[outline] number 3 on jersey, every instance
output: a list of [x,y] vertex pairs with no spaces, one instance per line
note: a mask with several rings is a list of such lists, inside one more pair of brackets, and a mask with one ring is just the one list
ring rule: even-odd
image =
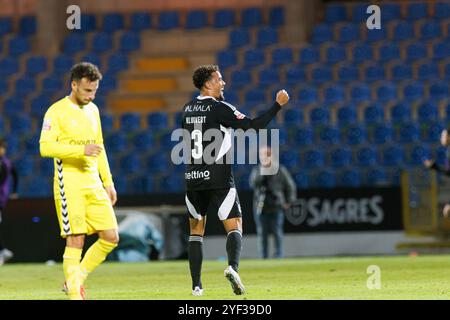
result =
[[202,138],[202,131],[200,130],[193,130],[191,134],[191,137],[194,141],[194,147],[192,150],[192,157],[195,159],[200,159],[202,156],[203,151]]

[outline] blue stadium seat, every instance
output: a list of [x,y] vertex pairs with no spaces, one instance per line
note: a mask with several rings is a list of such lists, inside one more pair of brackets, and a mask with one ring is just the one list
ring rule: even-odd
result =
[[378,47],[378,60],[384,62],[391,60],[398,59],[400,58],[400,49],[397,44],[393,43],[387,43]]
[[327,126],[320,127],[318,133],[318,142],[323,144],[334,145],[340,142],[340,134],[339,129],[333,126],[331,126],[325,125]]
[[430,149],[426,146],[422,144],[418,145],[414,145],[408,153],[409,157],[408,158],[408,164],[414,166],[422,166],[425,159],[430,159],[430,153],[431,155]]
[[131,15],[130,20],[130,30],[134,32],[140,32],[144,30],[151,29],[152,27],[152,18],[150,14],[146,12],[136,12]]
[[323,167],[325,164],[325,156],[322,150],[313,149],[305,152],[303,157],[304,159],[304,165],[306,169]]
[[351,105],[349,106],[344,106],[338,109],[337,112],[337,122],[340,127],[351,124],[356,122],[357,120],[357,113],[355,107]]
[[241,15],[241,26],[244,27],[252,27],[262,25],[263,21],[262,13],[260,8],[246,8],[242,10]]
[[297,146],[302,147],[312,145],[313,141],[313,131],[311,127],[309,126],[302,126],[296,130],[295,135],[294,141],[290,143],[295,143]]
[[54,160],[50,158],[41,158],[39,168],[40,173],[42,176],[51,177],[53,176],[54,172]]
[[272,66],[277,67],[284,64],[289,64],[293,62],[293,53],[292,48],[288,47],[276,47],[271,53],[271,58]]
[[341,172],[338,178],[338,184],[345,187],[358,187],[362,185],[362,178],[361,173],[359,170],[353,169],[348,169]]
[[103,53],[109,51],[113,49],[113,39],[111,34],[104,32],[98,32],[93,35],[92,42],[92,51],[96,53]]
[[0,76],[5,78],[10,76],[18,72],[19,70],[19,64],[16,58],[12,57],[3,57],[5,58],[0,58]]
[[306,105],[318,102],[318,95],[317,88],[312,86],[302,86],[298,92],[298,96],[297,99],[299,104],[302,105]]
[[417,20],[422,19],[427,17],[428,6],[426,2],[418,2],[416,3],[411,3],[407,4],[407,11],[406,18],[409,20]]
[[[80,61],[89,62],[97,66],[101,71],[102,67],[102,62],[100,56],[96,53],[89,52],[87,53],[81,57]],[[102,87],[104,84],[104,80],[102,83]]]
[[330,156],[331,164],[334,168],[340,168],[350,166],[352,163],[352,151],[351,149],[347,147],[343,147],[343,148],[339,147],[332,151],[331,152]]
[[235,66],[238,64],[238,58],[236,50],[224,49],[217,54],[217,62],[221,69],[225,69],[230,67]]
[[4,100],[2,113],[9,117],[16,115],[18,115],[24,113],[24,109],[25,109],[23,98],[21,98],[21,95],[16,95],[18,96],[13,96]]
[[238,104],[240,103],[240,99],[239,96],[236,91],[229,90],[228,89],[224,95],[225,97],[225,101],[226,101],[234,105],[234,104]]
[[372,129],[372,135],[371,142],[372,142],[378,145],[387,143],[393,141],[394,134],[394,130],[391,124],[385,123],[380,123],[375,125]]
[[177,28],[180,28],[179,15],[177,11],[164,11],[159,14],[158,18],[157,29],[160,30],[169,30]]
[[103,15],[103,26],[102,30],[107,33],[112,33],[119,30],[124,29],[124,19],[123,15],[116,13],[112,13],[108,14]]
[[251,83],[252,83],[252,78],[250,72],[246,70],[236,70],[231,73],[231,83],[234,89],[235,88],[236,88],[247,85]]
[[350,92],[350,96],[352,101],[357,103],[361,102],[370,101],[371,99],[371,92],[370,88],[367,84],[362,83],[351,86]]
[[280,161],[282,165],[286,166],[287,169],[291,172],[297,171],[300,167],[301,165],[300,158],[298,152],[294,151],[288,151],[280,154]]
[[306,74],[305,69],[300,67],[295,66],[293,67],[288,67],[286,70],[285,77],[285,81],[286,85],[291,86],[295,86],[306,81]]
[[348,19],[347,16],[346,8],[344,4],[340,4],[336,3],[334,4],[330,4],[325,7],[325,21],[329,23],[332,23],[344,21]]
[[320,61],[320,53],[317,47],[313,46],[309,46],[303,47],[300,51],[299,55],[299,59],[301,64],[308,64],[315,63]]
[[436,21],[426,21],[421,25],[420,30],[420,38],[424,40],[428,40],[436,38],[438,38],[442,35],[441,30],[441,25]]
[[370,4],[364,4],[356,3],[351,7],[352,13],[352,21],[357,22],[366,22],[369,15],[367,13],[367,9],[369,5]]
[[434,18],[441,19],[446,19],[450,18],[450,3],[442,1],[440,2],[436,2],[434,5]]
[[284,111],[284,124],[287,126],[297,126],[301,125],[304,121],[304,115],[302,109],[298,108],[291,108],[293,109],[288,109]]
[[40,198],[51,197],[53,193],[52,182],[46,177],[37,176],[33,176],[29,180],[25,180],[24,184],[23,186],[19,185],[19,195],[24,198]]
[[378,159],[377,152],[376,148],[370,145],[366,145],[368,146],[363,146],[357,150],[356,155],[356,162],[358,166],[365,167],[369,167],[376,166],[378,163]]
[[234,26],[236,22],[236,15],[234,10],[230,9],[221,9],[214,12],[213,25],[214,28],[225,28]]
[[367,132],[366,127],[360,124],[356,124],[348,127],[344,129],[344,134],[345,140],[348,145],[358,145],[366,142],[367,140]]
[[372,48],[371,46],[365,43],[357,43],[352,49],[352,60],[356,62],[369,61],[373,59],[373,55]]
[[383,3],[381,6],[382,17],[383,21],[388,21],[392,20],[401,19],[401,8],[400,4],[396,3]]
[[371,104],[364,109],[364,121],[366,124],[370,124],[379,123],[383,122],[385,117],[384,114],[384,109],[378,104]]
[[348,82],[355,81],[359,80],[359,69],[353,64],[348,63],[344,63],[339,65],[337,71],[338,80],[341,82]]
[[266,95],[264,90],[257,88],[252,88],[247,91],[244,96],[245,103],[248,105],[254,105],[264,103],[266,100]]
[[425,62],[418,65],[417,76],[419,80],[435,80],[439,79],[439,68],[437,64],[432,62]]
[[342,45],[336,44],[334,44],[327,47],[325,56],[326,60],[329,64],[331,64],[342,61],[346,61],[347,59],[346,52],[346,48]]
[[331,68],[326,65],[317,65],[311,69],[311,80],[317,84],[320,84],[328,81],[333,78],[332,76],[332,72]]
[[383,165],[387,167],[397,167],[403,165],[404,161],[404,156],[403,147],[396,145],[391,145],[386,147],[382,149],[383,161]]
[[431,143],[436,143],[440,138],[441,133],[445,128],[445,127],[441,121],[432,121],[430,122],[425,124],[425,125],[421,131],[421,140]]
[[15,133],[11,133],[4,136],[3,136],[8,143],[8,154],[10,158],[14,158],[15,157],[20,153],[22,152],[21,142],[18,135],[14,134]]
[[256,46],[259,48],[263,48],[278,43],[278,33],[276,29],[272,27],[268,26],[258,29],[256,36]]
[[153,133],[152,130],[146,130],[138,133],[132,138],[132,143],[135,149],[140,150],[145,153],[147,151],[153,150],[151,149],[155,147],[155,138]]
[[168,127],[168,117],[167,113],[163,112],[152,112],[147,115],[147,123],[150,129],[163,129]]
[[425,91],[424,86],[422,82],[414,81],[405,85],[403,89],[403,95],[405,100],[412,101],[418,100],[422,99],[425,95]]
[[444,70],[444,79],[449,80],[450,80],[450,62],[446,64]]
[[8,92],[9,90],[9,86],[8,82],[4,79],[0,79],[0,92]]
[[423,59],[427,57],[427,47],[424,43],[420,42],[416,42],[409,44],[406,48],[406,57],[409,62],[415,61],[416,60]]
[[53,72],[56,74],[65,74],[70,71],[71,68],[74,64],[74,58],[70,55],[62,53],[55,57],[53,61]]
[[378,81],[386,79],[385,69],[384,68],[381,64],[377,63],[372,63],[365,66],[363,73],[366,81],[371,82]]
[[376,168],[372,168],[367,170],[366,175],[366,184],[374,186],[387,185],[389,182],[387,171],[383,168],[382,167],[378,167]]
[[133,131],[137,131],[141,129],[141,114],[136,112],[125,112],[127,113],[123,113],[120,117],[120,129],[125,131],[128,132]]
[[438,81],[430,84],[429,91],[429,95],[431,99],[439,100],[440,99],[445,99],[450,96],[449,95],[449,87],[448,83],[444,81]]
[[39,119],[39,121],[42,119],[45,113],[50,106],[51,106],[52,102],[48,95],[44,93],[43,93],[31,100],[30,112],[31,116],[32,116]]
[[95,31],[97,28],[97,19],[95,15],[96,14],[89,14],[83,13],[80,18],[81,25],[81,29],[77,30],[78,33],[85,33]]
[[332,104],[340,102],[343,102],[345,98],[345,94],[343,86],[336,84],[335,84],[328,87],[324,88],[324,102],[327,104]]
[[242,47],[246,45],[250,44],[250,34],[248,30],[244,28],[237,28],[232,30],[231,30],[229,34],[229,48],[234,49]]
[[64,89],[64,87],[63,82],[61,78],[53,74],[50,75],[42,79],[42,84],[41,93],[47,95],[52,95]]
[[280,82],[280,79],[279,70],[275,68],[266,68],[261,70],[258,74],[259,84],[262,87],[267,87]]
[[412,23],[411,22],[403,21],[399,21],[394,24],[393,31],[393,40],[402,41],[412,39],[414,38],[414,27]]
[[160,173],[164,173],[168,170],[170,161],[166,154],[159,154],[157,153],[147,158],[147,170],[153,174]]
[[30,132],[30,128],[32,128],[32,121],[31,117],[27,114],[16,114],[10,117],[10,133],[13,134],[20,135],[25,134]]
[[185,28],[189,30],[198,29],[203,28],[208,26],[208,16],[206,11],[202,10],[192,10],[194,11],[189,11],[186,16]]
[[336,187],[337,183],[335,174],[334,172],[330,170],[322,169],[317,172],[314,176],[314,178],[313,183],[315,187],[322,188],[332,188]]
[[108,152],[115,153],[120,153],[126,150],[128,146],[126,136],[124,132],[119,131],[117,132],[113,132],[104,136],[104,141],[105,147]]
[[0,17],[0,36],[3,36],[13,31],[12,26],[12,18],[10,17]]
[[425,102],[418,107],[417,112],[417,120],[421,123],[430,122],[438,119],[439,115],[439,111],[437,106],[434,104],[430,102]]
[[162,180],[162,184],[163,190],[166,190],[166,192],[178,193],[179,192],[184,192],[185,188],[184,179],[182,176],[174,175],[169,175],[167,178]]
[[273,27],[278,27],[284,25],[285,21],[284,10],[284,8],[280,6],[278,7],[274,7],[270,8],[269,15],[269,25]]
[[443,166],[446,164],[447,160],[448,148],[441,146],[437,149],[436,154],[436,161],[439,165]]
[[26,73],[33,76],[43,72],[47,71],[47,59],[43,56],[30,56],[26,61]]
[[22,77],[17,79],[15,83],[15,94],[19,95],[20,96],[25,96],[36,91],[36,82],[34,78],[25,75],[25,76]]
[[138,50],[141,46],[141,43],[139,34],[135,32],[125,32],[121,34],[119,41],[119,50],[126,53]]
[[343,25],[338,29],[338,41],[341,43],[348,43],[352,42],[357,41],[360,39],[360,28],[358,24],[351,23],[347,23]]
[[377,100],[385,103],[397,99],[397,89],[395,84],[391,82],[383,82],[377,87],[376,92],[376,96]]
[[110,114],[103,112],[100,115],[102,129],[104,132],[109,134],[109,133],[113,131],[114,127],[114,117]]
[[448,41],[449,40],[441,40],[441,41],[434,43],[432,47],[432,58],[436,60],[447,58],[449,55],[450,57],[450,45]]
[[127,55],[119,52],[115,52],[109,56],[107,60],[108,68],[108,73],[114,73],[126,70],[129,68],[129,64],[128,57]]
[[414,122],[405,122],[400,125],[398,129],[397,139],[395,139],[399,142],[404,143],[410,143],[418,141],[420,137],[420,132],[418,124]]
[[103,74],[103,79],[102,77],[101,85],[99,89],[99,93],[104,94],[117,89],[117,78],[115,74],[108,71],[107,73]]
[[388,37],[387,34],[386,28],[382,27],[381,29],[370,29],[366,30],[366,41],[369,43],[373,43],[382,41],[386,41]]
[[29,156],[31,157],[40,156],[39,143],[40,137],[40,133],[37,134],[29,135],[23,138],[23,140],[25,148],[25,153]]
[[264,50],[256,48],[249,48],[251,49],[247,49],[244,53],[244,66],[247,68],[251,68],[265,63],[265,54]]
[[71,33],[65,37],[63,43],[63,51],[68,54],[73,54],[82,51],[86,50],[87,47],[86,42],[86,36],[82,33]]
[[37,25],[36,16],[21,16],[19,22],[19,30],[20,34],[26,36],[30,36],[36,33],[36,27]]
[[412,79],[413,75],[412,68],[410,64],[401,63],[397,63],[392,65],[391,65],[390,69],[391,75],[391,80],[398,81]]
[[9,52],[8,50],[9,55],[13,57],[17,57],[21,55],[30,51],[30,45],[27,38],[22,36],[15,36],[15,37],[9,39]]
[[[142,171],[142,166],[141,161],[139,157],[136,153],[130,153],[120,159],[120,171],[122,175],[125,174],[134,174],[138,173]],[[140,150],[136,150],[140,153],[142,151]]]
[[305,189],[309,187],[309,179],[308,174],[302,171],[299,172],[294,174],[293,173],[293,178],[296,184],[297,188],[301,189]]
[[391,117],[391,121],[394,123],[400,123],[408,121],[411,119],[411,109],[408,104],[402,103],[398,103],[392,107],[390,111]]
[[315,44],[319,44],[330,41],[333,41],[333,30],[331,26],[327,24],[321,23],[323,24],[316,25],[313,30],[312,35],[311,43]]

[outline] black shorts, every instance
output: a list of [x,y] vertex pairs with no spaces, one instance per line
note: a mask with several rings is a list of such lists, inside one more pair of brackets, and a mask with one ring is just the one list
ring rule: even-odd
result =
[[242,217],[242,213],[237,192],[235,188],[230,188],[228,189],[202,190],[196,191],[187,191],[186,194],[185,199],[189,214],[191,218],[200,220],[204,216],[213,214],[217,214],[220,220],[224,220],[238,217]]

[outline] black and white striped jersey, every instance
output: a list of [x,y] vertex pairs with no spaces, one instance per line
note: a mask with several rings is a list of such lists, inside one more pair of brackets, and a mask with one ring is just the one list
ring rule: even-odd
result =
[[231,164],[226,155],[232,146],[232,142],[231,129],[254,129],[256,130],[265,128],[281,108],[281,107],[276,101],[271,108],[257,118],[251,119],[245,115],[238,111],[236,107],[224,101],[220,101],[210,96],[199,96],[183,106],[182,128],[186,130],[189,134],[190,160],[186,166],[185,177],[186,186],[187,190],[206,190],[211,189],[234,188],[234,179]]

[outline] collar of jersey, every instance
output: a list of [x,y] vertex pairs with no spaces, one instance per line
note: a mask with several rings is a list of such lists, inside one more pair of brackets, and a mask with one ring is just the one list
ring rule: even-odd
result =
[[77,110],[84,110],[84,108],[85,106],[82,107],[72,102],[72,100],[70,100],[69,96],[66,96],[66,98],[67,98],[69,102],[72,107],[73,108]]
[[209,98],[214,100],[217,101],[214,97],[210,96],[203,96],[199,95],[198,97],[197,95],[197,99],[203,100],[204,99],[208,99]]

